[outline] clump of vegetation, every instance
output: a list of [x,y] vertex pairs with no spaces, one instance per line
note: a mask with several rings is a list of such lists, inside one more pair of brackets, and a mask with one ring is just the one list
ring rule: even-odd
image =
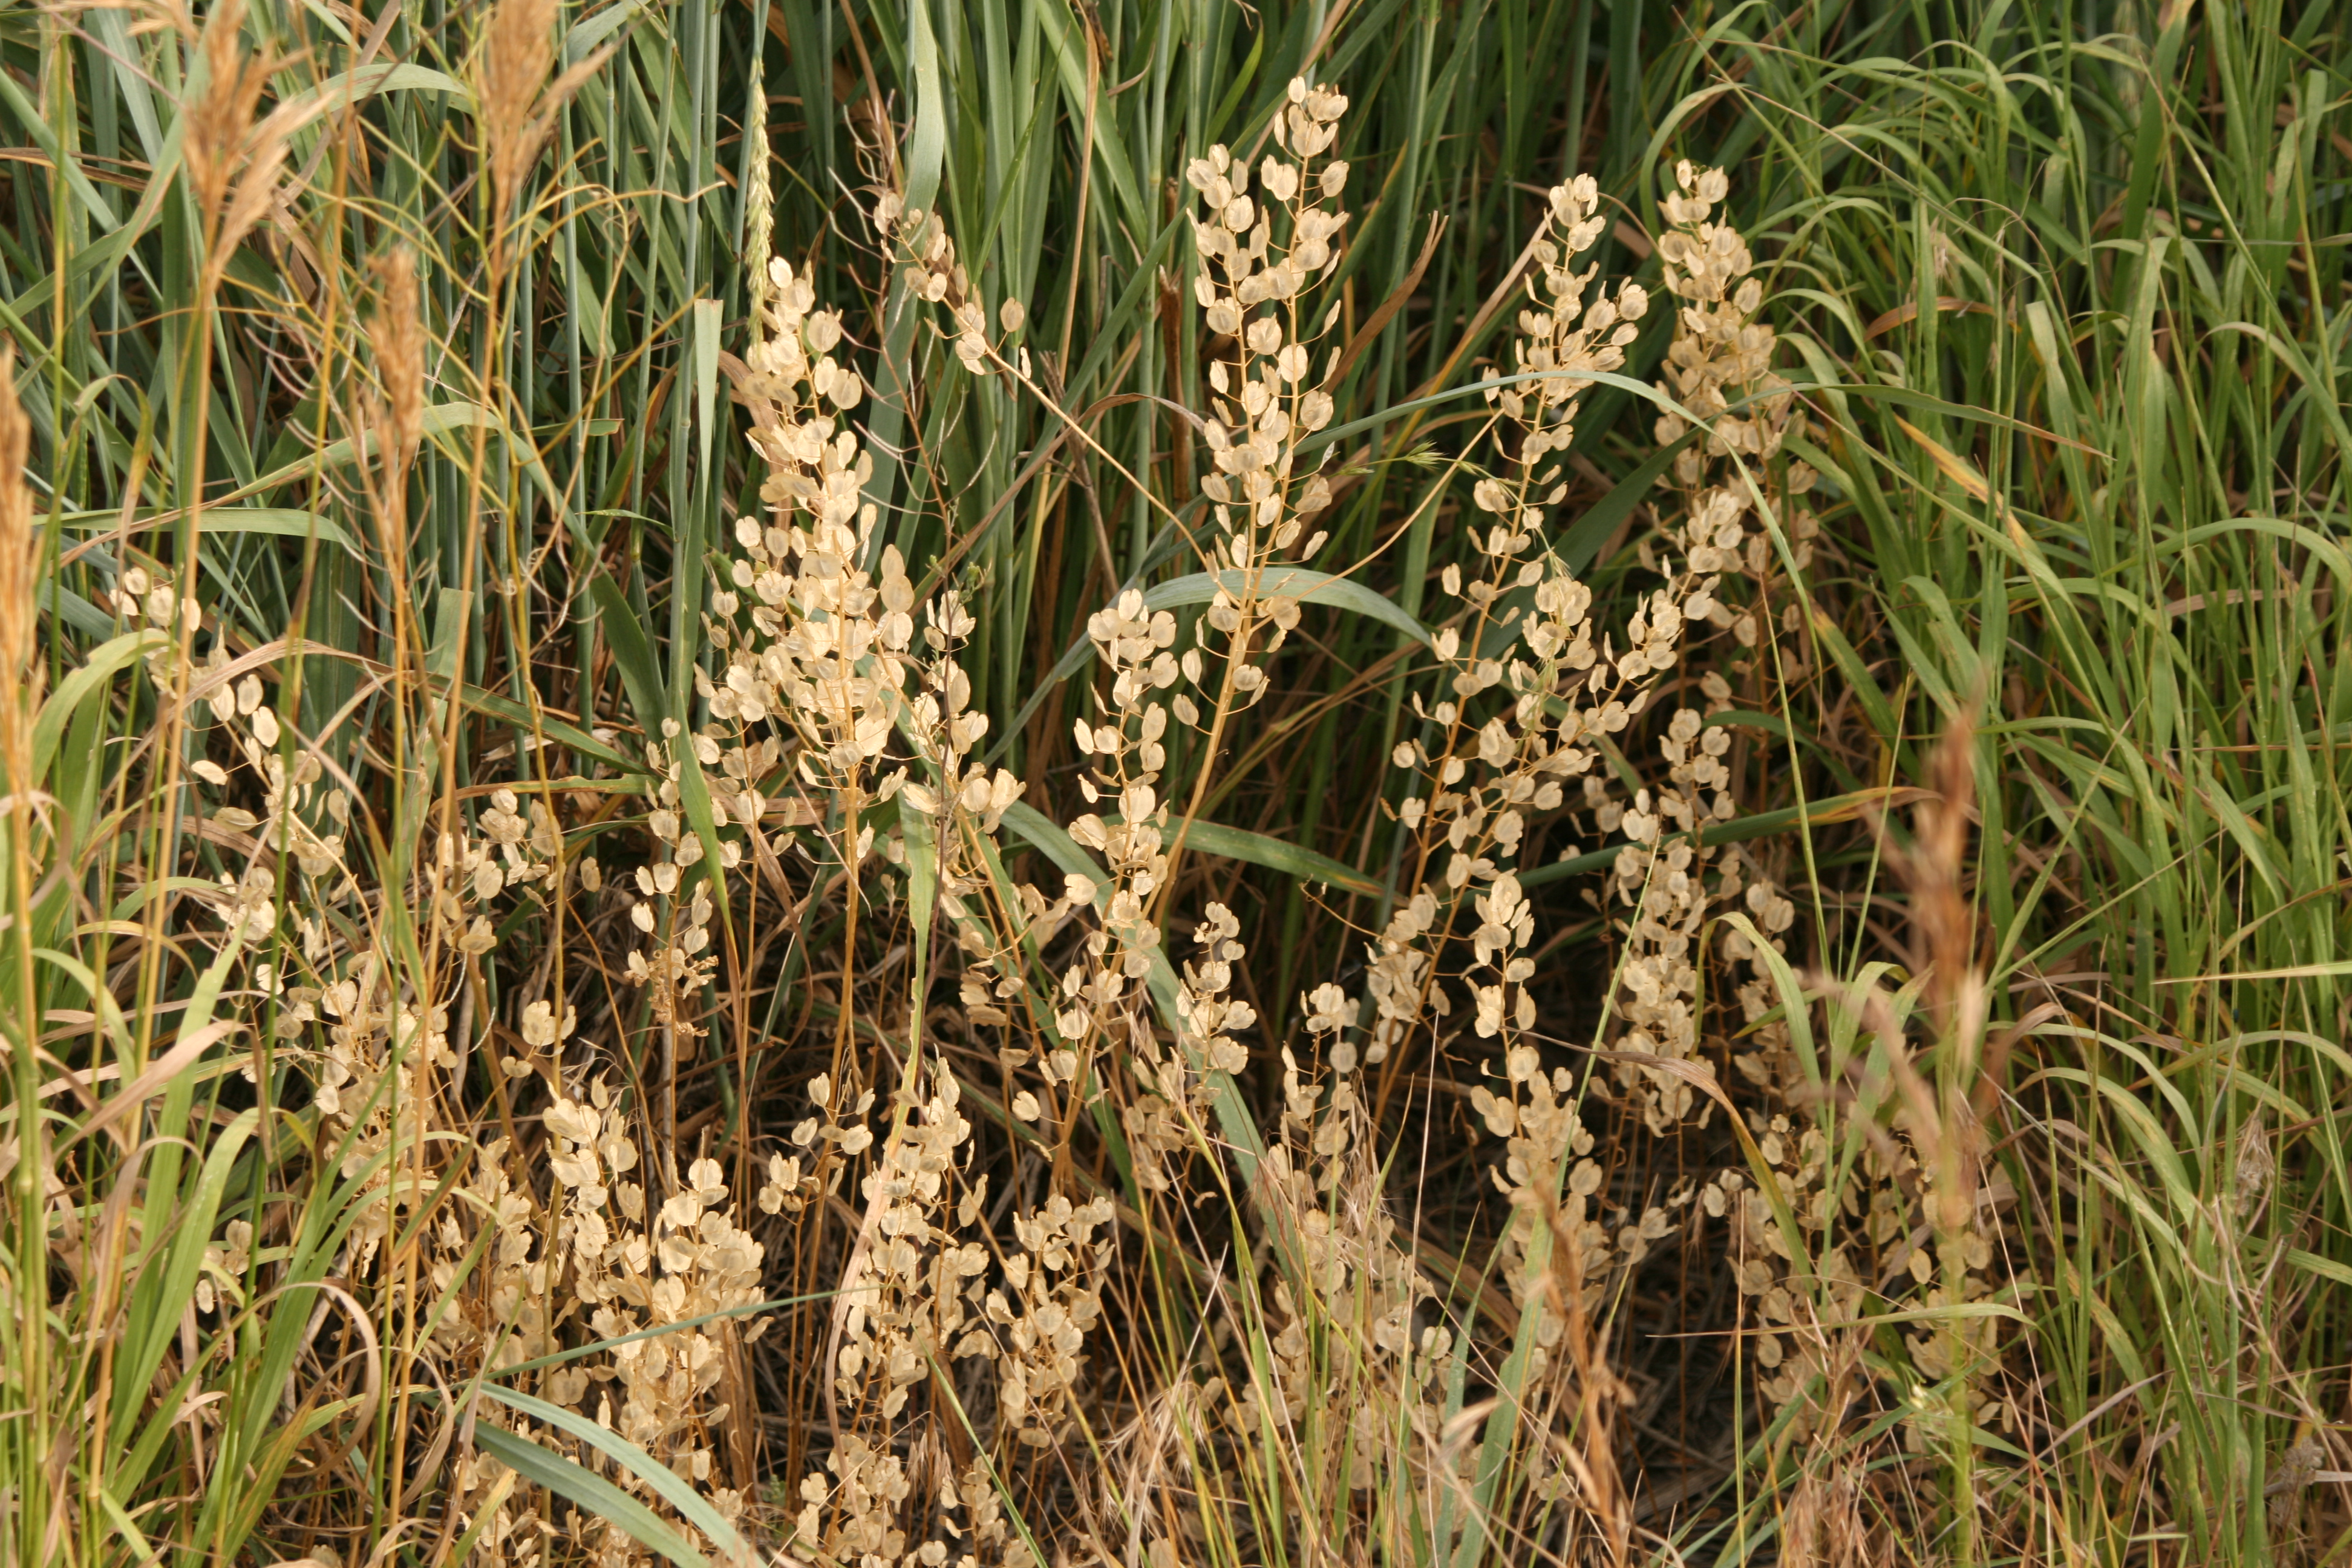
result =
[[1685,16],[1634,3],[1467,10],[753,5],[332,13],[224,2],[210,11],[0,8],[0,628],[8,1130],[0,1136],[0,1530],[23,1563],[1049,1564],[2326,1562],[2352,1542],[2344,1320],[2352,696],[2347,667],[2340,17],[2168,8],[2102,36],[2000,11],[1943,37],[1902,7]]

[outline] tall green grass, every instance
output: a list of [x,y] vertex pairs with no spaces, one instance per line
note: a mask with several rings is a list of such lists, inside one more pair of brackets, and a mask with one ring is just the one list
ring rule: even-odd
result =
[[[961,580],[977,619],[965,658],[992,757],[1058,822],[1073,810],[1087,619],[1121,588],[1193,571],[1204,403],[1184,166],[1213,142],[1255,145],[1286,86],[1307,73],[1354,100],[1345,126],[1355,216],[1335,287],[1346,426],[1334,551],[1421,617],[1438,573],[1467,554],[1461,392],[1506,353],[1517,302],[1500,288],[1532,232],[1535,193],[1579,170],[1619,205],[1603,268],[1650,279],[1664,170],[1678,156],[1734,172],[1734,209],[1812,426],[1791,448],[1824,475],[1811,564],[1776,540],[1790,592],[1751,655],[1726,666],[1740,809],[1801,912],[1774,1003],[1819,1046],[1810,1104],[1769,1107],[1725,1071],[1743,1107],[1807,1117],[1835,1152],[1825,1190],[1863,1192],[1866,1153],[1932,1126],[1979,1140],[2008,1248],[1980,1317],[1983,1360],[1939,1382],[1917,1374],[1901,1320],[1840,1328],[1833,1290],[1811,1287],[1850,1385],[1828,1420],[1760,1413],[1719,1236],[1675,1250],[1627,1280],[1606,1353],[1643,1391],[1615,1443],[1644,1561],[2269,1563],[2338,1560],[2352,1543],[2352,44],[2339,6],[632,0],[562,10],[544,156],[506,208],[481,164],[476,8],[0,6],[0,334],[15,346],[40,564],[37,650],[16,693],[29,749],[10,756],[12,895],[1,967],[15,1148],[0,1483],[14,1561],[425,1562],[453,1548],[431,1511],[437,1415],[407,1384],[404,1333],[356,1312],[319,1351],[352,1193],[237,1075],[246,1042],[175,1053],[197,1037],[222,984],[173,944],[186,889],[242,864],[218,837],[191,831],[179,773],[195,756],[142,669],[117,601],[135,564],[199,576],[203,628],[235,658],[284,638],[320,758],[377,788],[386,887],[415,869],[428,810],[481,781],[604,773],[614,744],[690,717],[716,559],[760,475],[740,442],[725,357],[744,348],[746,252],[761,223],[843,309],[875,397],[863,409],[886,535],[917,572]],[[1312,613],[1219,773],[1179,902],[1234,907],[1262,1021],[1240,1093],[1267,1124],[1305,989],[1356,963],[1404,875],[1385,759],[1412,724],[1416,644],[1374,616]],[[748,1163],[848,1026],[843,948],[888,963],[904,907],[859,936],[840,902],[813,898],[723,981],[725,1024],[671,1089],[680,1137]],[[1468,1047],[1370,1076],[1393,1195],[1466,1298],[1485,1278],[1497,1222],[1459,1101],[1476,1077]],[[1645,582],[1654,413],[1631,385],[1599,387],[1580,423],[1562,522],[1612,625]],[[887,182],[935,209],[1066,419],[1000,377],[972,376],[877,255],[867,192]],[[1160,1233],[1121,1304],[1126,1381],[1105,1379],[1104,1434],[1139,1410],[1205,1320],[1271,1337],[1255,1279],[1220,1287],[1218,1226]],[[224,63],[259,61],[284,162],[241,238],[226,237],[186,164]],[[1600,1035],[1618,936],[1589,892],[1592,856],[1538,884],[1546,904],[1545,1030],[1572,1063]],[[422,287],[425,444],[396,510],[375,489],[382,258],[412,252]],[[825,1307],[788,1311],[760,1376],[763,1476],[793,1477],[821,1443]],[[1635,1208],[1745,1158],[1721,1121],[1656,1144],[1627,1139],[1611,1179]],[[227,1331],[194,1312],[205,1249],[231,1215],[254,1216],[276,1273]],[[1235,1515],[1201,1560],[1300,1552],[1284,1516],[1305,1508],[1297,1475],[1230,1477]],[[772,1249],[772,1297],[830,1288],[849,1228],[837,1215]],[[1497,1529],[1435,1553],[1464,1564],[1562,1551],[1536,1502],[1494,1503]],[[1960,859],[1939,860],[1871,791],[1969,800]],[[535,985],[527,968],[482,965],[486,1013]],[[1979,977],[1979,1031],[1937,1003],[1958,970]],[[1720,1065],[1748,1022],[1721,997],[1710,1047]],[[1968,910],[1958,937],[1924,918],[1943,888]],[[1662,310],[1628,374],[1646,381],[1666,342]],[[1108,1140],[1067,1157],[1115,1189]],[[1924,1101],[1905,1101],[1895,1061],[1914,1062]]]

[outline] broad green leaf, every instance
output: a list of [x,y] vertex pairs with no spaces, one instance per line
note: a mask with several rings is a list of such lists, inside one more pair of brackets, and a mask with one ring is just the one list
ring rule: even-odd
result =
[[1580,574],[1591,564],[1602,545],[1614,534],[1667,472],[1676,458],[1704,433],[1695,426],[1677,440],[1662,447],[1640,463],[1599,500],[1573,520],[1559,534],[1554,549],[1570,574]]
[[[1257,598],[1282,597],[1345,609],[1381,622],[1426,645],[1433,644],[1433,635],[1388,597],[1360,583],[1303,567],[1280,566],[1265,569],[1256,575]],[[1248,574],[1231,569],[1216,574],[1194,574],[1150,587],[1143,595],[1147,608],[1155,611],[1210,603],[1221,588],[1236,597],[1249,591]]]
[[[300,509],[223,506],[207,508],[200,516],[205,535],[242,533],[297,538],[312,536],[349,552],[356,560],[365,559],[342,527],[329,518]],[[65,526],[82,531],[111,531],[121,523],[120,513],[80,511],[64,514]],[[185,513],[179,510],[143,509],[137,514],[134,533],[175,522]]]
[[[130,1424],[142,1407],[144,1394],[194,1299],[205,1247],[210,1243],[226,1184],[237,1157],[258,1124],[259,1110],[248,1108],[217,1133],[206,1152],[192,1192],[182,1194],[176,1187],[176,1161],[169,1171],[160,1158],[154,1165],[158,1175],[173,1177],[172,1190],[153,1193],[144,1216],[152,1236],[174,1237],[163,1267],[147,1269],[134,1292],[131,1320],[136,1328],[121,1363],[128,1375],[119,1386],[112,1437],[119,1447],[127,1442]],[[160,1120],[168,1137],[172,1132],[169,1115]]]
[[929,812],[913,808],[903,788],[896,798],[907,859],[910,930],[914,948],[909,1001],[917,1019],[922,1017],[929,984],[929,942],[938,905],[939,855],[934,819]]
[[2352,1289],[2352,1266],[2298,1248],[2288,1248],[2284,1254],[2284,1260],[2292,1266],[2344,1288]]
[[[643,777],[650,776],[646,763],[572,724],[541,715],[537,720],[539,729],[548,740],[563,745],[583,757],[603,763],[625,773]],[[460,705],[507,721],[528,732],[534,722],[532,714],[522,704],[502,695],[467,685],[458,689]]]
[[564,44],[567,64],[578,64],[611,34],[629,22],[642,7],[646,0],[619,0],[580,23],[566,35]]
[[[698,757],[682,735],[673,752],[677,766],[680,804],[704,856],[699,869],[717,885],[721,878],[723,863],[718,821]],[[714,895],[722,931],[733,933],[733,901],[719,886]]]
[[[1925,792],[1905,786],[1855,792],[1810,802],[1805,807],[1788,807],[1707,824],[1695,835],[1701,845],[1716,845],[1772,836],[1803,826],[1816,826],[1861,819],[1869,812],[1892,810],[1923,798]],[[1633,845],[1621,842],[1567,859],[1530,868],[1517,874],[1523,887],[1537,886],[1609,867]],[[1667,833],[1660,841],[1669,843],[1687,836]]]
[[449,95],[458,108],[470,114],[475,110],[473,91],[467,84],[439,70],[407,61],[367,65],[331,76],[314,88],[284,100],[286,108],[301,108],[314,103],[322,107],[343,101],[356,102],[379,93],[406,90],[437,92]]
[[608,574],[600,571],[589,581],[589,591],[598,608],[598,623],[623,680],[634,714],[646,741],[658,738],[667,705],[662,700],[663,685],[652,648],[625,596]]
[[693,1331],[705,1325],[803,1305],[831,1301],[839,1293],[831,1289],[808,1294],[763,1300],[650,1327],[493,1369],[487,1376],[509,1379],[533,1371],[609,1352],[618,1346]]
[[[728,1562],[750,1562],[751,1549],[732,1525],[692,1487],[643,1448],[585,1416],[546,1401],[485,1381],[478,1386],[479,1396],[499,1402],[541,1424],[557,1428],[592,1447],[647,1484],[702,1533]],[[637,1539],[655,1545],[641,1534]]]
[[[1380,882],[1331,858],[1268,835],[1197,820],[1183,830],[1183,842],[1187,848],[1272,869],[1305,881],[1323,883],[1366,896],[1377,896],[1384,889]],[[1172,844],[1178,826],[1171,823],[1168,836]]]
[[[354,461],[372,461],[379,450],[381,431],[373,426],[358,437],[343,437],[256,479],[222,498],[224,506],[303,479],[321,469],[338,467]],[[441,447],[460,432],[481,426],[503,433],[503,423],[490,411],[470,402],[451,402],[430,406],[422,411],[421,428],[425,438]],[[461,462],[467,455],[453,448],[448,454]]]
[[165,633],[150,628],[122,634],[93,650],[85,663],[62,680],[43,704],[34,730],[33,774],[37,779],[46,779],[67,724],[79,706],[104,689],[115,674],[145,653],[170,645]]
[[676,1530],[657,1518],[645,1504],[589,1470],[528,1440],[487,1424],[477,1425],[473,1438],[481,1448],[530,1480],[615,1526],[634,1539],[683,1568],[710,1568],[706,1559]]

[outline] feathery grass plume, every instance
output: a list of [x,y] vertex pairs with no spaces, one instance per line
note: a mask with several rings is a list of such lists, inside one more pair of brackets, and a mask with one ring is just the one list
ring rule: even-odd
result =
[[617,47],[610,44],[573,64],[550,81],[556,51],[553,28],[561,14],[560,0],[496,0],[477,52],[473,81],[491,195],[493,234],[502,237],[512,216],[512,203],[554,130],[556,112],[600,70]]
[[59,1194],[38,1053],[45,1023],[37,980],[34,887],[46,855],[29,742],[40,673],[35,653],[35,545],[30,489],[24,479],[31,431],[15,387],[15,344],[0,338],[0,832],[6,839],[5,929],[0,935],[8,1005],[0,1010],[0,1040],[12,1101],[0,1139],[0,1246],[8,1255],[0,1279],[9,1329],[0,1354],[0,1380],[8,1389],[14,1475],[9,1478],[8,1556],[27,1561],[51,1549],[66,1515],[67,1489],[56,1483],[51,1454],[68,1453],[76,1416],[66,1415],[61,1431],[57,1411],[72,1407],[56,1387],[55,1363],[60,1359],[43,1279],[54,1264],[45,1210]]
[[382,432],[390,438],[381,448],[388,490],[401,487],[422,442],[425,391],[425,341],[419,309],[419,287],[414,250],[404,244],[392,247],[372,262],[375,307],[368,321],[368,338],[381,391],[379,412]]
[[217,0],[204,23],[200,48],[205,73],[204,90],[188,113],[182,152],[198,211],[209,224],[221,215],[230,184],[247,148],[247,140],[270,70],[261,58],[246,53],[239,38],[245,16],[244,0]]
[[33,497],[26,478],[32,430],[16,390],[15,345],[0,340],[0,677],[7,680],[7,699],[0,704],[9,729],[10,789],[28,789],[33,782],[21,776],[21,725],[37,700],[43,673],[34,654],[40,548],[33,520]]
[[[14,950],[8,986],[17,1004],[0,1023],[0,1049],[5,1050],[16,1115],[5,1136],[12,1221],[0,1234],[13,1232],[18,1249],[6,1289],[17,1331],[0,1356],[0,1370],[22,1388],[21,1429],[45,1436],[49,1415],[47,1314],[26,1304],[23,1282],[30,1270],[47,1265],[47,1236],[35,1219],[50,1196],[51,1157],[37,1088],[41,1075],[35,1058],[43,1026],[36,993],[32,894],[37,865],[37,816],[30,731],[43,679],[35,637],[38,545],[26,472],[32,431],[16,390],[15,344],[0,338],[0,793],[4,793],[8,868],[5,946]],[[27,1513],[14,1523],[19,1548],[37,1524],[29,1513],[40,1493],[26,1483],[17,1506]]]
[[771,284],[769,265],[773,247],[772,152],[762,51],[752,50],[746,96],[746,178],[744,217],[748,326],[755,344],[764,332]]
[[478,51],[474,83],[492,195],[493,222],[503,225],[511,209],[511,199],[531,163],[535,161],[549,128],[545,121],[535,121],[532,114],[554,58],[553,27],[561,9],[557,0],[499,0],[490,12]]
[[[0,679],[6,682],[0,694],[0,788],[7,797],[13,876],[9,917],[25,970],[31,966],[28,894],[33,857],[34,793],[39,782],[32,777],[29,731],[45,673],[37,656],[36,631],[40,548],[33,520],[33,497],[26,478],[31,441],[31,426],[16,389],[15,344],[0,338]],[[20,1094],[31,1081],[30,1050],[12,1050]],[[20,1031],[16,1018],[7,1021],[17,1043],[27,1043],[38,1034],[38,1022],[28,1014]],[[19,1138],[36,1129],[25,1125]]]
[[[2000,1066],[1986,1062],[1987,986],[1979,955],[1978,914],[1966,885],[1970,820],[1975,811],[1975,723],[1964,710],[1949,722],[1929,762],[1931,791],[1916,806],[1913,847],[1893,857],[1911,892],[1910,911],[1917,947],[1927,964],[1924,1017],[1934,1083],[1905,1082],[1903,1123],[1927,1177],[1924,1211],[1934,1239],[1935,1267],[1926,1299],[1947,1310],[1989,1300],[2007,1285],[2011,1257],[2002,1238],[1999,1192],[1990,1186],[1979,1105],[1990,1106],[1982,1079]],[[1935,1437],[1955,1469],[1956,1491],[1966,1496],[1974,1458],[1969,1427],[2011,1427],[2016,1413],[1988,1374],[1996,1367],[2004,1325],[1996,1316],[1953,1316],[1906,1334],[1914,1366],[1945,1392],[1944,1411],[1916,1413],[1908,1434],[1919,1447]],[[1972,1506],[1962,1509],[1962,1528],[1972,1535],[1980,1526]],[[1897,1057],[1898,1081],[1912,1079],[1912,1068]],[[1924,1273],[1922,1258],[1909,1268],[1915,1279]]]
[[330,100],[322,94],[299,95],[255,121],[260,98],[281,62],[268,53],[247,53],[240,36],[246,15],[243,0],[222,0],[207,16],[202,36],[202,55],[206,77],[205,90],[188,114],[183,153],[201,218],[212,234],[207,266],[215,276],[226,270],[227,259],[278,199],[278,177],[288,156],[289,137],[296,129],[326,111]]
[[[395,244],[371,260],[373,308],[365,325],[376,382],[365,400],[378,459],[367,472],[378,547],[397,582],[406,576],[410,556],[410,475],[422,443],[425,395],[425,342],[415,252],[405,244]],[[414,597],[403,590],[390,595],[391,639],[388,661],[398,668],[423,652],[415,628]],[[404,726],[404,713],[394,721]]]

